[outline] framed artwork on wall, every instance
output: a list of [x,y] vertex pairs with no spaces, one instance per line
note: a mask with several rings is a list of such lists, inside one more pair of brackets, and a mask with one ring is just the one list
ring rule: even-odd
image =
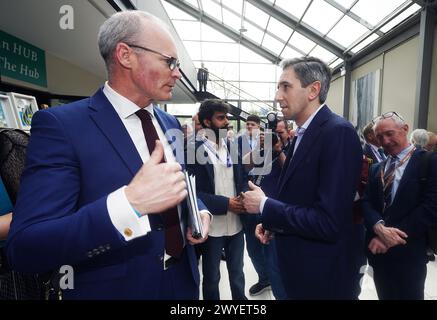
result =
[[360,131],[379,114],[380,84],[381,70],[378,69],[363,76],[352,82],[352,100],[350,112],[350,118],[352,123],[358,131]]
[[18,126],[10,97],[7,95],[0,94],[0,128],[18,128]]
[[38,106],[35,98],[36,97],[17,93],[12,92],[8,93],[11,99],[14,112],[19,128],[23,130],[30,130],[32,118],[34,113],[38,112]]

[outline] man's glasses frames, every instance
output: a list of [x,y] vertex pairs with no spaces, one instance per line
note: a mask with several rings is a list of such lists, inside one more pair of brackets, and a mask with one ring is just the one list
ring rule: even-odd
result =
[[170,56],[159,52],[149,48],[136,45],[127,43],[126,44],[131,47],[140,49],[157,54],[165,58],[166,58],[166,62],[170,70],[172,71],[176,68],[180,68],[180,61],[176,58]]

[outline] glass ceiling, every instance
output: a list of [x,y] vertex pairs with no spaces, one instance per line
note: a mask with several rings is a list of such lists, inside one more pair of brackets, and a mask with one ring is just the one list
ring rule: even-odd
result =
[[[346,56],[352,56],[379,38],[422,8],[411,0],[161,0],[166,10],[195,65],[200,68],[202,61],[213,76],[227,81],[248,94],[243,100],[262,100],[270,104],[274,100],[275,84],[280,72],[277,65],[282,59],[307,55],[316,56],[328,63],[331,68],[338,67]],[[241,95],[232,93],[214,84],[214,80],[208,90],[221,98],[232,99],[242,99]],[[206,24],[212,20],[235,35],[234,40],[225,35],[221,30],[215,30]],[[243,40],[249,40],[257,50],[247,49]],[[254,107],[249,104],[247,112]]]

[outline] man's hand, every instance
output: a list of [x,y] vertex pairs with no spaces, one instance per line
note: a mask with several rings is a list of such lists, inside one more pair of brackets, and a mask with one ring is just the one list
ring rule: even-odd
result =
[[389,248],[393,247],[397,245],[402,245],[406,244],[406,240],[404,239],[408,237],[406,233],[399,229],[391,227],[385,227],[382,223],[378,223],[373,228],[375,233],[383,242],[386,247]]
[[204,229],[205,237],[197,239],[193,238],[192,233],[192,231],[190,227],[187,228],[187,232],[186,237],[188,241],[191,245],[199,244],[204,242],[207,240],[208,236],[211,219],[210,214],[205,212],[201,213],[202,224]]
[[246,211],[241,200],[240,196],[232,198],[229,198],[229,203],[228,210],[236,214],[239,214],[246,213]]
[[274,235],[274,234],[269,231],[264,229],[262,225],[263,224],[258,224],[255,229],[255,235],[258,240],[263,244],[269,244],[269,242],[273,239]]
[[378,237],[374,237],[370,242],[368,247],[372,254],[385,254],[388,250],[389,249]]
[[148,161],[142,166],[125,190],[125,194],[128,201],[136,210],[142,214],[149,214],[162,212],[167,209],[173,207],[181,202],[187,195],[186,185],[184,175],[181,170],[181,166],[177,163],[160,163],[164,155],[163,145],[157,139],[155,148]]
[[248,186],[251,191],[246,192],[242,194],[244,207],[248,213],[252,213],[256,214],[260,211],[259,207],[262,200],[265,196],[265,195],[261,188],[260,188],[254,184],[250,181],[249,180]]

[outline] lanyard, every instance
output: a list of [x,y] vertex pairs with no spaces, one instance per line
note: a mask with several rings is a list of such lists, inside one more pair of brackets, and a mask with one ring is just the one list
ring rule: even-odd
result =
[[399,162],[395,167],[393,171],[393,173],[387,180],[385,184],[384,179],[384,175],[385,167],[387,163],[383,166],[382,166],[380,174],[383,188],[384,189],[389,185],[393,182],[395,175],[395,171],[400,167],[411,157],[413,152],[416,150],[416,147],[413,147]]
[[[228,148],[227,148],[225,144],[227,155],[226,163],[221,160],[214,146],[212,146],[210,142],[204,137],[202,137],[202,140],[205,146],[214,154],[217,159],[218,160],[225,165],[226,165],[227,168],[229,168],[233,165]],[[223,139],[222,141],[224,142]]]

